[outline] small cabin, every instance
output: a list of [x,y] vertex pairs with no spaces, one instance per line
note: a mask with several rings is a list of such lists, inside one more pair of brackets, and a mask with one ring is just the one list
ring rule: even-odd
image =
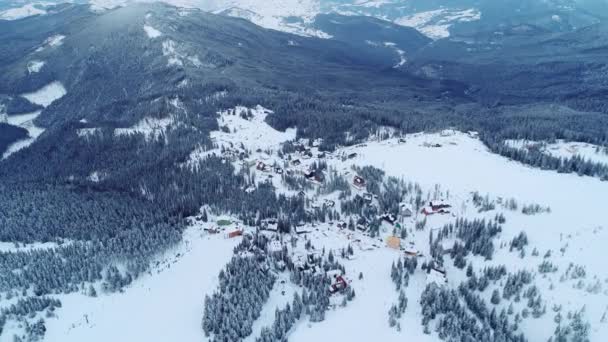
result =
[[355,175],[353,179],[353,185],[358,188],[362,188],[365,187],[366,183],[365,179],[357,175]]

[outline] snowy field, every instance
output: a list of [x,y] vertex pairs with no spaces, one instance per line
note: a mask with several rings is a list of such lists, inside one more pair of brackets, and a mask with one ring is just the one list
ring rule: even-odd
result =
[[560,158],[571,158],[576,156],[594,162],[608,165],[608,149],[588,143],[576,142],[572,142],[561,140],[551,143],[522,140],[507,140],[505,143],[509,146],[515,148],[522,149],[539,148],[545,154]]
[[32,3],[30,4],[26,4],[21,7],[13,8],[4,11],[0,11],[0,20],[16,20],[36,15],[42,15],[46,14],[46,9],[45,11],[43,7],[44,3]]
[[232,249],[240,239],[225,239],[222,235],[208,236],[203,232],[202,227],[195,225],[186,232],[181,246],[164,257],[149,275],[144,276],[121,293],[93,298],[78,294],[62,296],[63,308],[58,311],[59,319],[48,319],[46,341],[68,342],[99,341],[129,342],[134,341],[160,342],[171,341],[204,341],[201,323],[204,298],[205,294],[212,293],[217,285],[217,276],[219,272],[232,256]]
[[458,11],[443,9],[439,9],[437,10],[422,12],[412,15],[396,19],[394,22],[399,25],[416,28],[416,29],[427,36],[432,39],[437,39],[446,38],[450,36],[449,28],[455,23],[460,22],[467,22],[479,20],[481,17],[481,13],[474,9],[470,9]]

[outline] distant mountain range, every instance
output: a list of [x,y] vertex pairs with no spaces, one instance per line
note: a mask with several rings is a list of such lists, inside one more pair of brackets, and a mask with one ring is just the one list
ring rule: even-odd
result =
[[[207,11],[246,19],[264,27],[309,36],[329,37],[329,33],[317,29],[316,18],[318,14],[333,13],[352,16],[370,16],[393,22],[399,25],[415,28],[430,38],[435,39],[447,38],[451,35],[469,35],[480,30],[492,31],[515,25],[530,25],[554,32],[564,32],[601,22],[608,16],[608,2],[604,0],[562,0],[540,1],[517,0],[513,1],[461,0],[344,0],[270,0],[264,1],[248,0],[161,0],[169,4],[181,7],[201,9]],[[49,4],[64,2],[10,0],[0,5],[0,18],[12,19],[33,15],[44,14]],[[76,3],[90,3],[94,10],[103,10],[125,5],[132,2],[149,2],[155,0],[71,0]]]

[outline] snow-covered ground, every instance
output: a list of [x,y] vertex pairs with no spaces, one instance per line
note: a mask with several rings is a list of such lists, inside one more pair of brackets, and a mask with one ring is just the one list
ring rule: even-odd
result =
[[43,61],[34,60],[34,61],[29,62],[27,67],[30,74],[40,72],[40,71],[45,64],[45,62]]
[[608,165],[608,148],[603,147],[587,143],[576,142],[572,142],[561,140],[557,140],[556,142],[550,143],[522,140],[507,140],[505,143],[509,146],[520,149],[539,148],[544,153],[555,157],[564,158],[571,158],[577,156],[593,162]]
[[40,105],[46,107],[56,100],[64,96],[67,92],[63,85],[59,81],[55,81],[34,92],[20,95],[25,98],[32,103]]
[[[156,118],[145,118],[140,121],[133,126],[128,128],[118,128],[114,130],[115,135],[120,136],[120,135],[141,134],[145,135],[147,139],[157,139],[163,136],[167,129],[175,122],[174,118],[172,116],[160,119]],[[92,131],[87,131],[82,134],[90,134]]]
[[47,13],[44,7],[44,3],[30,3],[22,6],[21,7],[11,8],[4,11],[0,11],[0,20],[15,20],[24,18],[36,15],[42,15]]
[[217,286],[217,275],[232,256],[232,249],[240,239],[226,239],[221,234],[210,236],[203,232],[203,225],[194,225],[185,232],[183,243],[175,250],[168,253],[153,271],[139,279],[122,293],[107,295],[101,294],[94,299],[78,293],[60,296],[64,308],[58,310],[59,319],[47,319],[46,341],[76,342],[89,341],[113,341],[118,342],[145,341],[149,342],[182,341],[205,341],[201,326],[201,321],[205,294],[211,294]]
[[[224,132],[223,130],[211,132],[211,136],[219,145],[238,144],[242,143],[248,148],[254,151],[259,149],[264,150],[270,148],[278,148],[281,143],[295,139],[296,133],[296,129],[289,129],[285,132],[278,131],[268,125],[265,121],[266,117],[273,111],[260,106],[253,108],[248,108],[239,106],[219,113],[218,126],[227,128],[230,133]],[[241,113],[249,113],[252,115],[250,119],[246,119],[241,116]]]
[[[7,120],[9,124],[24,128],[28,131],[29,137],[11,144],[3,154],[2,159],[4,159],[16,152],[31,145],[44,131],[44,129],[35,125],[34,120],[40,115],[41,111],[36,111],[36,112],[18,115],[8,116]],[[20,95],[33,103],[46,107],[55,101],[67,94],[66,90],[60,82],[55,81],[36,91],[31,93],[24,94]]]
[[[603,266],[602,253],[604,241],[608,241],[608,226],[604,214],[608,183],[592,178],[535,169],[491,153],[479,140],[463,133],[447,131],[442,134],[415,134],[338,149],[326,157],[329,168],[352,178],[352,165],[371,165],[385,170],[387,174],[421,184],[425,198],[440,196],[453,205],[452,215],[428,216],[425,230],[416,231],[413,225],[424,217],[419,213],[399,221],[408,231],[407,243],[424,255],[429,255],[428,232],[460,217],[492,219],[499,211],[507,217],[502,232],[495,242],[496,250],[492,260],[468,256],[477,272],[490,265],[507,265],[509,272],[526,269],[538,274],[534,280],[548,309],[545,315],[537,319],[529,317],[519,324],[530,341],[546,341],[555,329],[553,306],[561,305],[563,314],[585,307],[585,319],[591,323],[591,341],[602,341],[608,334],[608,326],[600,321],[608,306],[608,272]],[[238,240],[227,240],[224,233],[212,235],[203,232],[204,223],[195,222],[187,231],[182,245],[167,254],[151,273],[137,280],[122,293],[89,298],[81,294],[62,296],[63,308],[58,311],[58,318],[48,319],[47,341],[111,340],[116,341],[205,341],[200,325],[204,295],[215,291],[219,271],[229,259]],[[290,341],[323,341],[336,338],[354,341],[401,341],[407,338],[416,341],[439,341],[437,333],[424,334],[421,323],[420,295],[427,283],[442,280],[417,270],[405,291],[409,301],[408,307],[400,321],[401,331],[388,327],[388,310],[397,300],[397,292],[390,277],[391,263],[404,256],[401,252],[386,247],[386,238],[391,235],[392,227],[384,222],[379,237],[373,238],[359,231],[339,230],[334,224],[322,223],[309,227],[308,237],[317,250],[333,251],[336,256],[350,244],[355,250],[353,258],[338,260],[346,267],[346,275],[356,293],[356,298],[345,307],[336,306],[329,310],[323,322],[312,323],[305,319],[297,323],[289,336]],[[242,144],[252,152],[251,160],[272,160],[280,143],[295,138],[295,131],[277,132],[263,121],[270,111],[259,106],[251,110],[252,116],[246,119],[239,114],[246,109],[238,107],[220,113],[219,122],[225,129],[212,134],[218,147]],[[286,274],[281,274],[247,341],[253,341],[262,328],[273,323],[275,309],[284,307],[298,288],[291,284]],[[516,198],[521,208],[513,212],[497,204],[497,210],[480,213],[471,201],[473,190],[494,199]],[[467,278],[463,271],[456,268],[446,255],[447,286],[454,287]],[[525,256],[509,251],[508,243],[522,231],[526,231],[529,241]],[[542,275],[536,271],[548,249],[552,255],[547,259],[559,268],[557,272]],[[551,211],[532,215],[523,215],[521,205],[535,203],[550,207]],[[587,274],[584,279],[571,279],[566,271],[570,263],[584,266]],[[337,194],[321,195],[310,189],[306,195],[312,203],[321,203],[326,199],[338,201]],[[492,284],[481,294],[487,300],[496,285]],[[317,159],[303,159],[298,172]],[[285,191],[278,176],[273,178],[279,191]],[[526,305],[524,301],[514,304],[519,313]],[[302,250],[303,239],[299,238],[295,251]],[[508,302],[504,299],[496,308],[504,308]],[[356,152],[354,159],[342,157]],[[539,256],[533,255],[532,249],[539,250]]]
[[474,9],[470,9],[458,11],[443,9],[429,11],[416,13],[412,15],[399,18],[394,21],[397,24],[404,26],[415,28],[430,38],[435,39],[447,38],[450,34],[449,29],[454,23],[461,22],[468,22],[478,20],[481,18],[481,13]]
[[144,25],[143,28],[148,37],[152,39],[156,38],[161,36],[162,34],[160,31],[149,25]]

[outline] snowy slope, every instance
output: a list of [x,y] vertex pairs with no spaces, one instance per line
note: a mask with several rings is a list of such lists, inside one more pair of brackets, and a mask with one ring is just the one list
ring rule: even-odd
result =
[[[426,199],[441,196],[453,205],[452,215],[429,216],[424,231],[413,230],[414,223],[424,219],[420,213],[401,221],[410,233],[407,239],[422,255],[429,255],[428,232],[460,217],[492,219],[497,212],[505,214],[506,222],[495,244],[496,250],[491,261],[472,256],[468,257],[477,272],[490,265],[506,265],[509,272],[528,270],[537,274],[534,280],[540,291],[548,312],[540,318],[526,318],[519,325],[530,341],[546,341],[555,328],[553,307],[561,307],[562,315],[585,307],[585,319],[591,323],[590,341],[602,341],[608,334],[608,326],[601,321],[608,307],[608,274],[600,258],[608,235],[608,227],[603,214],[608,184],[597,179],[534,169],[493,154],[478,140],[460,132],[445,134],[416,134],[342,148],[328,155],[326,161],[331,169],[352,178],[352,165],[373,165],[386,171],[387,175],[403,178],[421,184]],[[237,240],[224,239],[224,233],[209,236],[202,230],[210,224],[195,222],[187,231],[182,245],[175,250],[168,252],[151,274],[137,280],[122,293],[89,298],[81,294],[62,296],[63,308],[59,310],[57,319],[49,319],[46,341],[168,341],[205,341],[200,326],[204,294],[211,294],[217,286],[217,274],[230,257]],[[436,333],[424,334],[421,325],[420,295],[428,282],[442,282],[437,276],[417,270],[405,291],[409,301],[408,308],[399,320],[401,331],[388,326],[388,310],[397,300],[397,292],[390,276],[390,265],[404,254],[385,247],[385,239],[391,235],[391,225],[383,224],[379,237],[373,238],[359,231],[340,230],[328,222],[309,227],[308,237],[317,250],[333,251],[335,255],[350,244],[355,250],[353,258],[340,259],[357,297],[343,309],[338,305],[329,310],[323,322],[313,323],[305,319],[297,323],[289,335],[291,341],[332,340],[339,337],[351,341],[402,341],[406,338],[417,341],[440,341]],[[224,131],[213,132],[216,145],[225,147],[242,143],[251,152],[250,161],[276,159],[275,150],[281,142],[295,138],[295,133],[275,132],[263,122],[268,110],[258,106],[249,120],[240,116],[241,107],[220,113],[219,122]],[[272,325],[275,309],[284,307],[294,291],[300,291],[281,274],[247,341],[253,341],[263,327]],[[496,199],[515,198],[520,205],[535,203],[550,208],[550,212],[528,215],[499,206],[494,210],[480,213],[470,200],[472,190]],[[446,255],[447,286],[454,288],[467,279],[463,271],[454,267]],[[530,240],[524,256],[508,250],[508,242],[524,230]],[[559,269],[555,272],[542,275],[536,271],[547,250],[552,250],[551,262]],[[320,195],[313,188],[305,194],[311,203],[319,203],[326,199],[338,200],[336,194]],[[568,269],[571,263],[585,267],[586,277],[573,279]],[[491,284],[481,295],[488,301],[493,288],[501,288],[498,284]],[[303,165],[292,170],[300,172],[317,159],[302,159]],[[297,247],[289,248],[293,253],[303,253],[303,239],[298,239]],[[277,176],[272,181],[280,191],[286,191]],[[514,306],[519,313],[526,307],[523,301]],[[506,308],[508,301],[503,300],[496,308]],[[356,152],[354,159],[341,157]],[[531,252],[538,249],[540,256]]]
[[[36,112],[18,115],[8,116],[8,123],[17,126],[24,128],[28,131],[29,137],[26,139],[18,141],[10,145],[4,153],[2,159],[6,158],[12,154],[31,145],[44,131],[44,129],[35,125],[34,120],[40,115],[41,111],[36,111]],[[24,94],[20,95],[32,103],[46,107],[55,101],[67,94],[66,90],[60,82],[55,81],[34,92]]]
[[0,20],[15,20],[24,18],[36,15],[42,15],[46,14],[46,10],[44,10],[44,3],[29,3],[31,4],[26,4],[21,7],[11,8],[0,12]]
[[211,237],[203,234],[202,226],[194,225],[185,233],[184,241],[179,248],[166,254],[151,274],[143,277],[122,293],[109,295],[100,294],[98,298],[90,298],[78,293],[60,297],[65,307],[58,312],[59,319],[48,319],[46,341],[78,342],[85,341],[149,341],[201,341],[205,339],[200,327],[204,296],[213,292],[217,284],[217,274],[232,255],[232,249],[239,239],[227,240],[221,234]]

